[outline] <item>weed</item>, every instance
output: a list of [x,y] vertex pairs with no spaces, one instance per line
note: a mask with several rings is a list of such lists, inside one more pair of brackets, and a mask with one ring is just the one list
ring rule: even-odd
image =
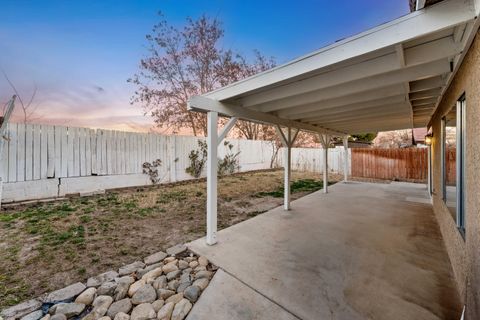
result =
[[150,215],[153,213],[153,208],[143,208],[137,211],[138,216],[139,215],[143,217]]
[[92,219],[92,217],[87,215],[84,215],[80,216],[80,221],[85,224],[91,221]]
[[172,201],[180,202],[181,201],[187,200],[188,196],[186,192],[182,190],[178,191],[174,191],[162,193],[159,197],[156,202],[159,204],[166,204]]
[[137,208],[138,204],[137,200],[133,199],[131,200],[126,202],[122,205],[126,208],[124,209],[131,210]]

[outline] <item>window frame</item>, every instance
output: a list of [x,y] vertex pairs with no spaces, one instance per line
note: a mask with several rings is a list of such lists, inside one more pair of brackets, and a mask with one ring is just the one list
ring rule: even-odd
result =
[[446,141],[446,116],[443,116],[441,120],[441,141],[440,145],[441,157],[441,179],[442,195],[442,199],[445,204],[446,204],[447,200],[446,175],[446,149],[445,145]]
[[[456,186],[455,221],[457,228],[463,237],[465,237],[465,202],[466,186],[465,182],[466,154],[466,97],[464,92],[456,102],[456,156],[455,154]],[[442,195],[442,199],[445,204],[447,204],[447,194],[446,149],[446,140],[447,136],[446,132],[447,122],[447,115],[451,109],[441,118],[441,141],[440,145],[441,153],[441,173]]]
[[465,164],[466,155],[466,99],[464,93],[457,102],[457,124],[456,133],[457,137],[456,146],[456,182],[457,186],[456,203],[456,225],[463,235],[465,231],[465,192],[466,188],[465,181],[465,173],[466,163]]

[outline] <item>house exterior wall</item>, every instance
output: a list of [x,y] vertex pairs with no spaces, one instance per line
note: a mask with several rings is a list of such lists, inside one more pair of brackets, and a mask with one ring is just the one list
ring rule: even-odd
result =
[[[480,37],[478,32],[473,42],[451,84],[445,93],[440,104],[431,121],[433,132],[432,154],[433,192],[432,199],[434,208],[451,262],[461,298],[466,305],[466,319],[480,319],[480,138]],[[466,98],[466,161],[465,182],[466,186],[465,195],[465,232],[465,240],[457,229],[455,222],[442,199],[442,193],[441,140],[441,119],[465,92]]]

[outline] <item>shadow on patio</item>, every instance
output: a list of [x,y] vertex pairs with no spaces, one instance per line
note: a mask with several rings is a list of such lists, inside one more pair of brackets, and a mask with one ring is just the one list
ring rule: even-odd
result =
[[424,185],[402,183],[380,184],[351,182],[335,184],[328,195],[317,191],[292,203],[292,210],[287,212],[280,207],[218,233],[218,244],[208,247],[203,238],[188,244],[192,250],[207,257],[225,272],[219,271],[188,317],[189,320],[212,319],[423,319],[460,319],[461,305],[455,285],[449,259],[433,212]]

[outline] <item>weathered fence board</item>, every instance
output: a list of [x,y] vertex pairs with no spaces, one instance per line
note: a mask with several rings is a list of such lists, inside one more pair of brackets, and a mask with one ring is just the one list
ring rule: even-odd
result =
[[[428,172],[427,148],[380,149],[378,148],[371,149],[352,149],[351,161],[352,165],[351,172],[353,177],[361,177],[379,179],[410,181],[426,181]],[[453,169],[447,170],[449,172],[448,181],[454,181],[455,170],[454,157],[453,155]],[[452,167],[452,150],[448,151],[447,161]]]

